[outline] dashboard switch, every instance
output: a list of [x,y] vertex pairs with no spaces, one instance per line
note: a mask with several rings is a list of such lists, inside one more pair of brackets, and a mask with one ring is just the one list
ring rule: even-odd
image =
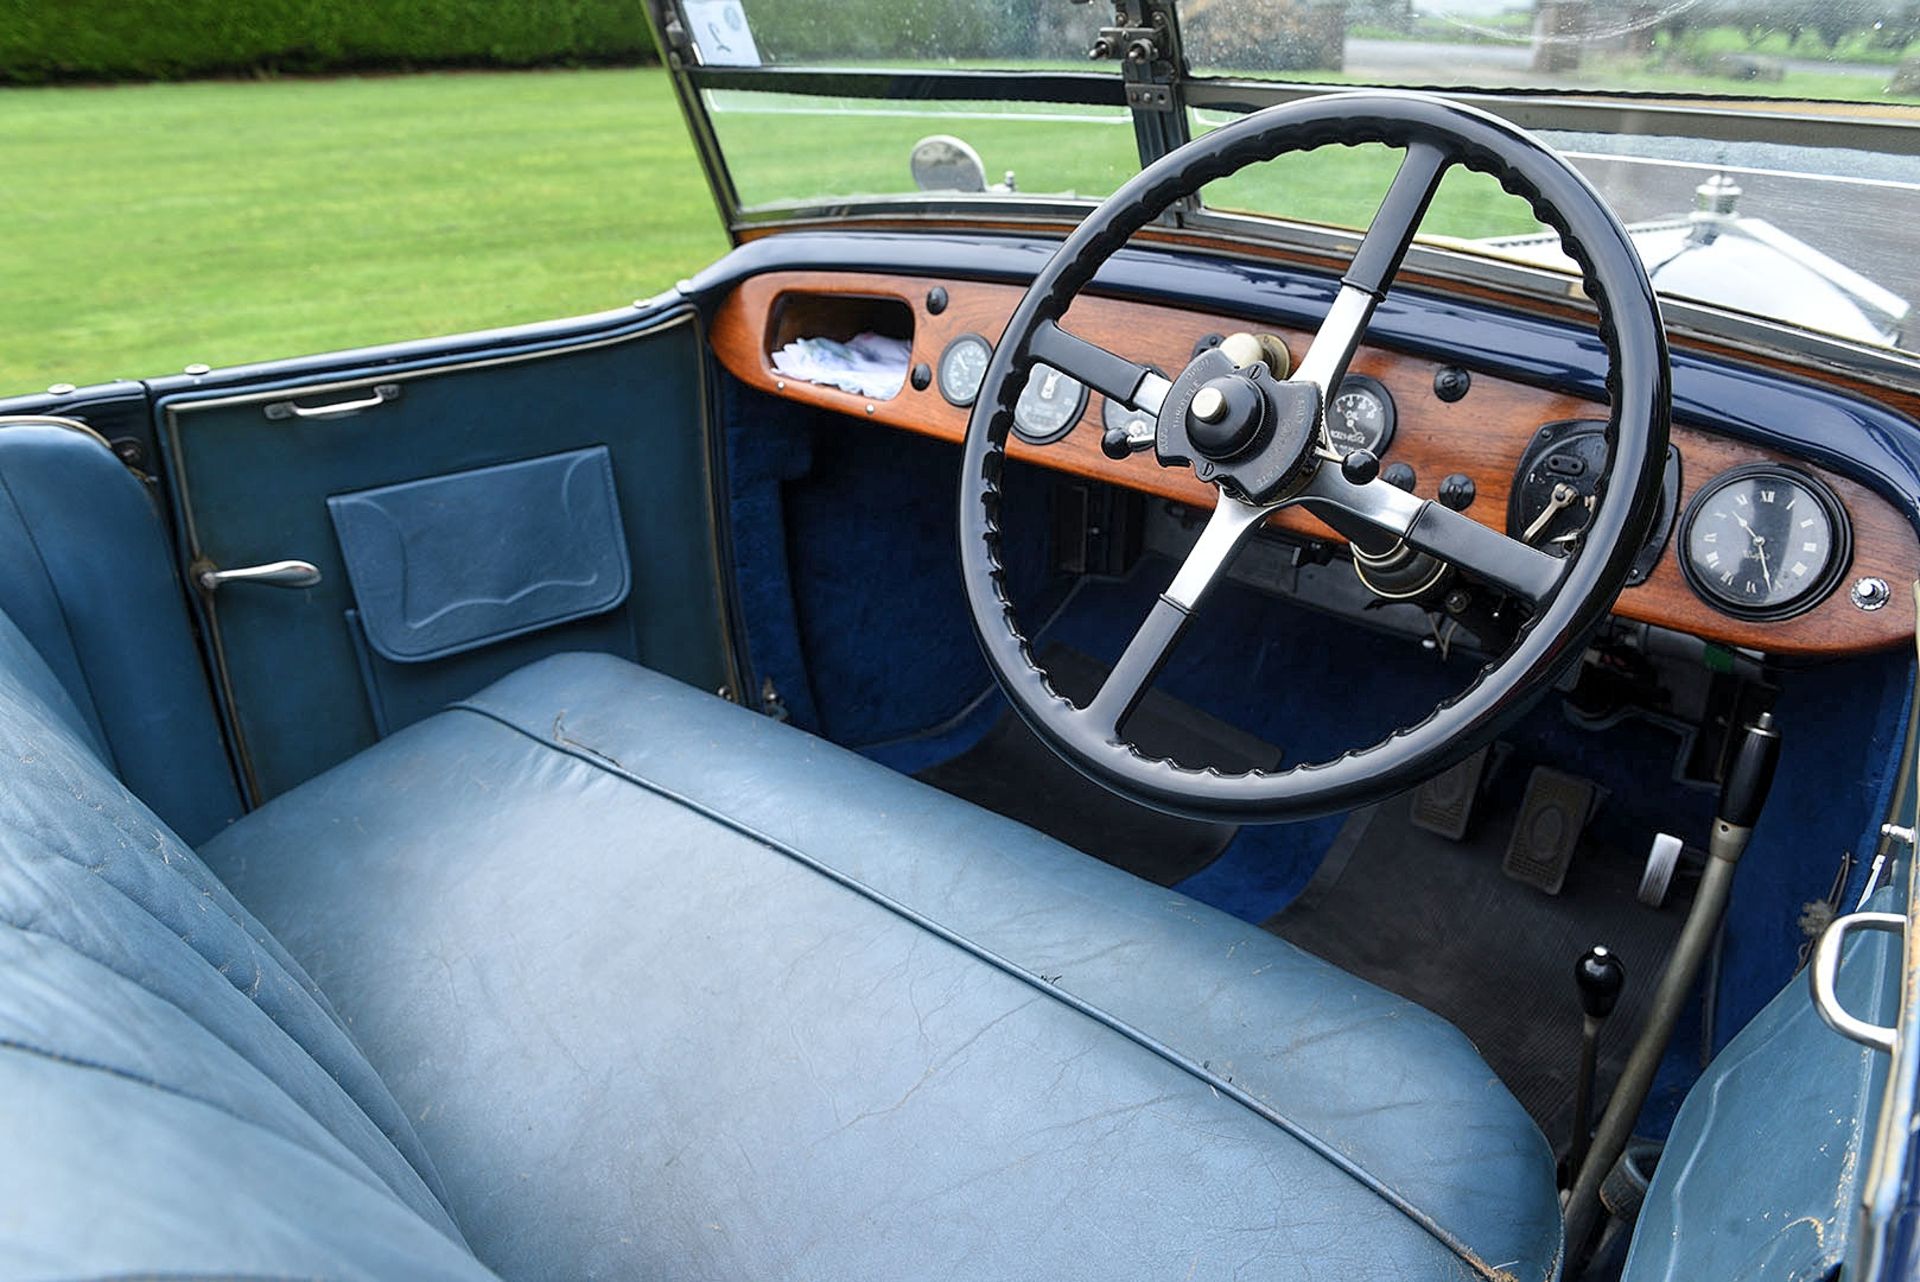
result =
[[1415,471],[1410,465],[1404,462],[1396,462],[1388,465],[1380,475],[1387,483],[1410,493],[1413,491],[1417,479]]
[[1438,499],[1442,505],[1455,511],[1464,511],[1474,503],[1477,493],[1475,484],[1470,477],[1462,473],[1449,474],[1441,483],[1438,492]]

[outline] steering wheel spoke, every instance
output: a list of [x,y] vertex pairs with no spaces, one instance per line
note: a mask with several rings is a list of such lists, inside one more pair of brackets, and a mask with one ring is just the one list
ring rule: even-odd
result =
[[1038,325],[1026,348],[1031,358],[1069,375],[1114,401],[1157,415],[1172,383],[1153,371],[1068,332],[1049,320]]
[[1347,479],[1338,463],[1322,462],[1291,501],[1305,507],[1366,551],[1379,556],[1401,542],[1453,565],[1456,569],[1538,606],[1554,593],[1568,563],[1431,500],[1420,498],[1378,479],[1358,485]]
[[1400,267],[1447,168],[1454,162],[1451,154],[1435,144],[1416,140],[1408,145],[1400,167],[1341,282],[1340,291],[1292,378],[1318,386],[1324,403],[1334,394],[1375,310]]
[[1255,506],[1223,493],[1200,537],[1165,592],[1160,595],[1095,697],[1082,712],[1104,733],[1117,737],[1128,717],[1149,688],[1189,625],[1192,617],[1226,571],[1241,545],[1272,509]]

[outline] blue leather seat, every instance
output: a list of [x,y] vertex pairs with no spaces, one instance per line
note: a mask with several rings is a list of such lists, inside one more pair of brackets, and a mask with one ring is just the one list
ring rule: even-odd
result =
[[770,720],[607,656],[573,655],[536,664],[265,807],[205,848],[207,860],[329,994],[440,1168],[450,1209],[480,1257],[507,1277],[687,1275],[725,1277],[1032,1276],[1553,1277],[1560,1219],[1546,1142],[1457,1030],[1250,927]]
[[101,756],[168,825],[190,842],[200,842],[239,815],[241,807],[163,528],[152,498],[99,437],[78,424],[57,420],[0,421],[0,609],[17,625],[59,679]]
[[1554,1277],[1560,1224],[1546,1142],[1461,1036],[1441,1021],[1253,929],[764,718],[603,655],[549,659],[406,731],[239,822],[195,855],[112,775],[73,700],[13,626],[0,618],[0,1119],[0,1276],[147,1274],[440,1278],[616,1276],[811,1277],[989,1276]]

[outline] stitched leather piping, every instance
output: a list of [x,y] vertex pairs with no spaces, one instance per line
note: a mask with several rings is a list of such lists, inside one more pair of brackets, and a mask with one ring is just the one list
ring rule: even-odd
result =
[[[450,704],[449,710],[467,711],[498,724],[544,748],[569,756],[679,805],[783,855],[1041,993],[1095,1021],[1232,1100],[1284,1132],[1407,1217],[1489,1282],[1511,1282],[1516,1276],[1504,1267],[1491,1266],[1466,1244],[1350,1158],[1259,1099],[1153,1036],[885,894],[786,842],[679,791],[642,776],[588,744],[568,737],[557,718],[550,738],[528,729],[507,715],[470,699]],[[1558,1274],[1558,1249],[1547,1276]]]

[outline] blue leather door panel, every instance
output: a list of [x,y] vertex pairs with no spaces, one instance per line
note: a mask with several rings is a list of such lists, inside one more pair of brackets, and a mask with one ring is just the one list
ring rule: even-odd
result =
[[[230,583],[201,601],[216,674],[254,803],[276,795],[433,709],[535,658],[564,649],[603,649],[711,690],[734,682],[716,544],[702,340],[691,311],[670,308],[649,323],[627,316],[619,329],[552,342],[369,366],[350,353],[330,375],[303,361],[298,380],[269,367],[256,382],[225,381],[218,391],[172,391],[157,402],[185,563],[230,568],[292,558],[313,562],[323,579],[307,590]],[[466,570],[475,597],[514,595],[505,580],[593,582],[570,598],[479,611],[452,628],[388,626],[393,584],[377,584],[369,601],[366,556],[351,576],[328,507],[337,495],[410,510],[418,574],[461,574],[459,541],[429,549],[438,536],[422,512],[464,487],[463,505],[499,507],[490,519],[519,524],[518,564],[501,569],[502,551],[476,534],[470,548],[490,564]],[[565,496],[567,479],[541,471],[479,471],[601,450],[607,508],[576,529],[535,494],[542,484]],[[367,407],[321,417],[300,413],[352,403]]]

